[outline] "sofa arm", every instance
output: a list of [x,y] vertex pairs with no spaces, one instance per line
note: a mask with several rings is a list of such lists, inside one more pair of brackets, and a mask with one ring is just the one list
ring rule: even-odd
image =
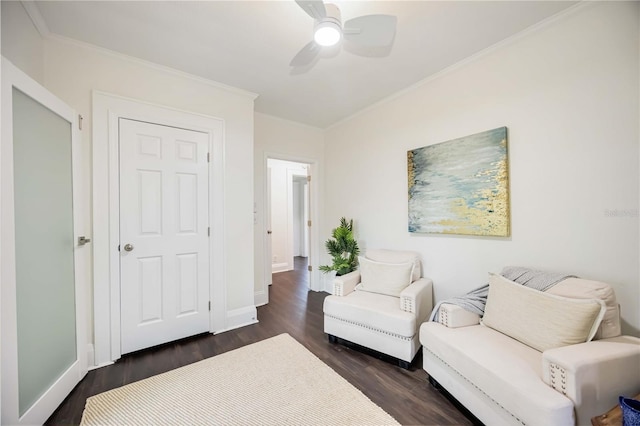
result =
[[354,291],[355,287],[360,283],[360,272],[357,270],[344,275],[335,277],[333,284],[333,295],[340,296],[345,296]]
[[620,336],[612,338],[604,339],[547,350],[543,354],[543,381],[573,401],[576,414],[576,424],[589,424],[590,418],[605,412],[617,404],[619,395],[633,396],[640,392],[640,339],[632,336]]
[[412,283],[400,293],[400,308],[404,311],[415,314],[417,319],[421,322],[430,312],[433,306],[432,296],[433,290],[433,281],[427,278],[420,278]]
[[449,328],[454,328],[465,327],[480,324],[480,317],[479,315],[466,310],[459,306],[447,303],[441,303],[438,313],[438,318],[435,320]]

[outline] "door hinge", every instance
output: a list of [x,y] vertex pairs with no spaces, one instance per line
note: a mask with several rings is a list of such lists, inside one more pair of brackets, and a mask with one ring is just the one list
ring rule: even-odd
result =
[[210,227],[208,227],[207,230],[207,235],[210,236]]
[[208,310],[211,311],[211,301],[209,301],[208,304]]
[[210,162],[210,153],[207,153],[207,162]]
[[310,265],[308,265],[308,268],[307,268],[310,273],[312,270],[312,266]]
[[310,182],[311,182],[311,176],[309,176],[311,175],[307,176],[307,181]]
[[310,220],[309,219],[307,223],[308,227],[311,227],[312,225],[312,221]]
[[78,114],[78,122],[79,130],[82,130],[83,124],[83,116],[80,114]]

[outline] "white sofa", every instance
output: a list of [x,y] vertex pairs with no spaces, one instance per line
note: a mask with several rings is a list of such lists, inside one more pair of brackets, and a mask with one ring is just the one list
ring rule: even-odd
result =
[[[548,293],[575,299],[601,299],[607,307],[593,341],[548,349],[541,352],[505,334],[480,323],[480,317],[457,306],[446,304],[441,305],[438,322],[427,322],[421,325],[420,340],[423,346],[424,367],[434,385],[440,385],[486,425],[589,425],[592,417],[606,412],[617,404],[619,395],[633,396],[640,392],[640,339],[630,336],[620,336],[619,308],[613,290],[608,284],[576,278],[568,278],[549,288]],[[492,296],[490,291],[488,304]]]
[[334,342],[340,338],[391,356],[398,359],[401,367],[408,368],[420,347],[418,333],[420,324],[426,320],[432,308],[432,281],[427,278],[421,278],[421,265],[418,253],[407,251],[379,250],[368,250],[364,258],[381,265],[398,265],[412,263],[413,265],[404,288],[395,296],[367,290],[367,283],[361,281],[361,270],[334,278],[333,295],[327,296],[324,301],[324,330],[329,336],[329,341]]

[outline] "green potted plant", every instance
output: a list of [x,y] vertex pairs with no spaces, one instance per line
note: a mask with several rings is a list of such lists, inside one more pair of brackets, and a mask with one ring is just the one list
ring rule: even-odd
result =
[[329,254],[332,258],[332,265],[323,265],[318,268],[323,272],[328,273],[335,270],[337,276],[341,276],[356,270],[358,262],[359,247],[353,235],[353,220],[347,221],[343,216],[340,220],[340,226],[332,230],[332,237],[326,241],[325,246]]

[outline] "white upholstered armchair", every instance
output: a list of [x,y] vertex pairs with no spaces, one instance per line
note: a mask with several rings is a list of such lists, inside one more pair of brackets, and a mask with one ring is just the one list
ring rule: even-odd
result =
[[420,347],[418,332],[420,324],[426,320],[432,308],[432,281],[427,278],[421,278],[421,265],[418,253],[406,251],[378,250],[368,250],[365,257],[360,258],[359,270],[336,278],[334,282],[333,295],[326,297],[324,303],[324,330],[329,336],[330,342],[336,342],[338,338],[366,347],[398,359],[399,365],[404,368],[408,368]]

